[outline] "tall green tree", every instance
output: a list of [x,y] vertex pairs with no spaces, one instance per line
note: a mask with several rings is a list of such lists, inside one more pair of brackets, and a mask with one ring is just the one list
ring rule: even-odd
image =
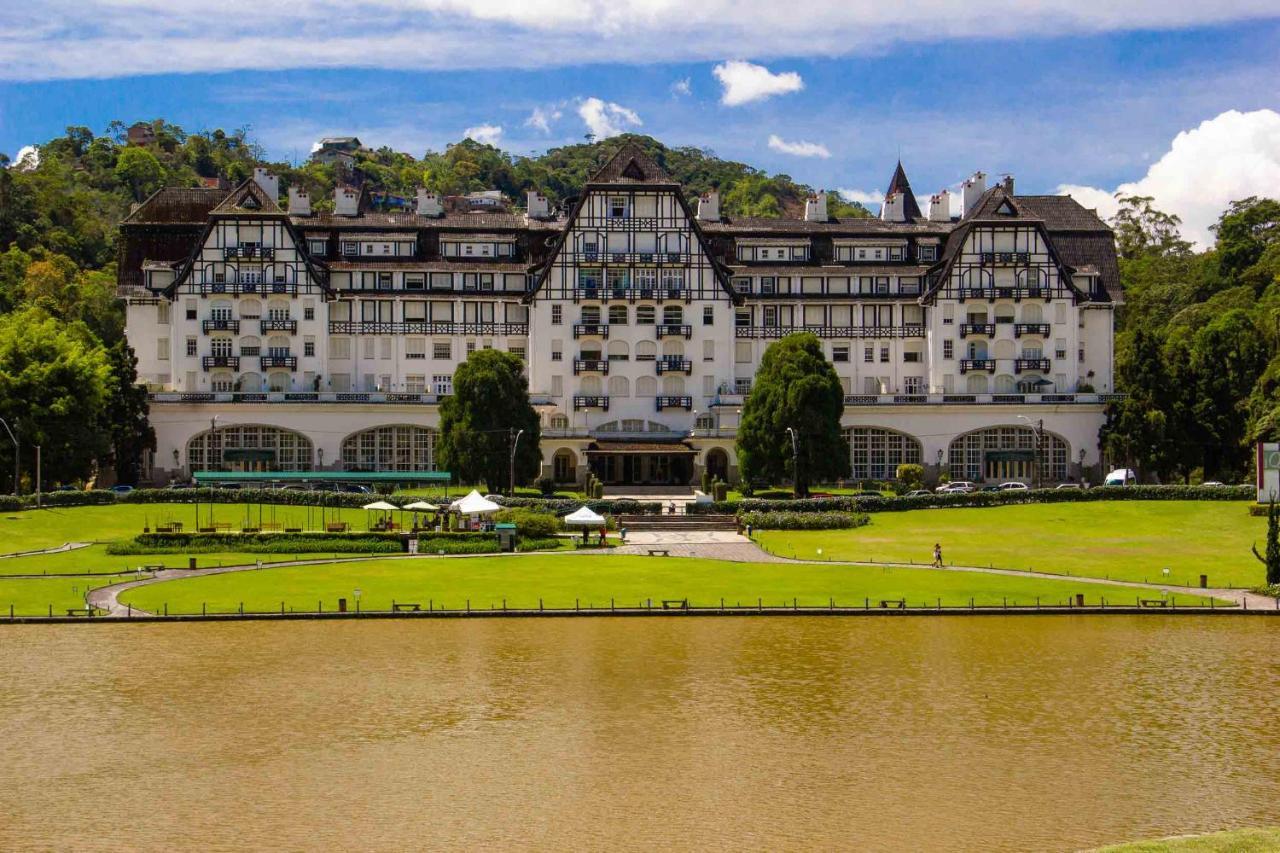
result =
[[1247,443],[1247,415],[1250,393],[1267,366],[1268,356],[1261,334],[1246,311],[1235,309],[1226,312],[1196,333],[1191,348],[1191,369],[1195,376],[1195,400],[1193,406],[1198,437],[1203,450],[1203,465],[1206,476],[1237,479],[1244,475],[1251,456]]
[[441,430],[439,451],[442,462],[462,483],[486,483],[490,491],[503,491],[507,489],[512,434],[524,430],[517,445],[515,472],[517,485],[527,482],[540,473],[541,461],[539,419],[530,402],[526,377],[523,373],[523,362],[515,355],[491,349],[481,349],[472,353],[454,372],[452,393],[440,406]]
[[136,201],[142,200],[159,188],[164,177],[164,168],[155,155],[145,148],[135,147],[127,147],[120,153],[115,168],[116,178],[128,187]]
[[156,449],[155,433],[149,422],[149,407],[146,387],[137,383],[137,359],[132,348],[123,340],[119,340],[107,352],[110,369],[109,393],[105,401],[102,418],[103,427],[110,437],[110,458],[118,483],[136,485],[140,476],[145,453]]
[[1127,390],[1126,397],[1109,406],[1107,421],[1103,429],[1103,441],[1108,457],[1136,469],[1140,475],[1155,473],[1162,479],[1168,478],[1175,470],[1179,448],[1175,437],[1176,424],[1169,422],[1174,393],[1166,365],[1162,338],[1155,332],[1139,327],[1122,350],[1118,351],[1115,365],[1117,385]]
[[1280,201],[1267,198],[1250,197],[1245,199],[1232,202],[1213,228],[1217,238],[1217,250],[1220,271],[1225,277],[1239,275],[1259,261],[1267,247],[1280,242]]
[[[776,483],[790,476],[797,496],[808,495],[810,484],[847,475],[850,465],[849,449],[841,431],[840,418],[843,412],[843,390],[833,365],[826,359],[819,339],[814,334],[802,333],[789,335],[770,345],[763,356],[744,408],[737,438],[737,448],[742,475],[747,480],[763,478]],[[795,432],[795,445],[787,428]]]
[[[95,461],[106,453],[108,443],[100,415],[111,390],[111,369],[106,353],[82,324],[61,322],[35,307],[0,317],[0,414],[17,430],[24,449],[23,468],[33,472],[32,445],[41,445],[44,479],[49,482],[64,482],[89,477]],[[12,447],[0,447],[9,467],[12,463]]]
[[1123,196],[1118,198],[1119,210],[1112,219],[1112,226],[1116,236],[1117,250],[1121,258],[1127,260],[1153,255],[1162,256],[1190,254],[1191,244],[1182,239],[1180,232],[1181,218],[1156,209],[1153,204],[1154,198],[1147,196]]
[[1266,585],[1270,587],[1280,586],[1280,514],[1277,510],[1275,496],[1272,495],[1268,505],[1265,557],[1259,554],[1255,545],[1251,549],[1254,555],[1265,567]]

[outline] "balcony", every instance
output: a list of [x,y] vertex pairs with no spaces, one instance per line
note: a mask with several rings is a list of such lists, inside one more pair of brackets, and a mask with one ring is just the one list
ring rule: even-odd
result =
[[682,336],[686,339],[690,339],[692,335],[692,329],[691,325],[681,324],[661,324],[656,326],[656,337],[660,339],[666,337],[673,337]]
[[528,335],[528,324],[508,322],[466,322],[409,320],[404,322],[331,320],[327,326],[331,334],[372,334],[380,335],[403,334],[426,335],[500,335],[523,336]]
[[608,411],[609,407],[609,397],[600,395],[592,396],[575,395],[573,398],[573,406],[575,410],[594,409],[599,409],[603,411]]
[[239,370],[240,361],[240,357],[228,355],[213,355],[209,356],[204,356],[201,361],[203,369],[207,371],[214,368],[227,368],[233,370]]
[[260,362],[262,370],[273,369],[286,369],[292,371],[297,369],[297,357],[285,354],[271,354],[260,356]]
[[267,318],[259,321],[260,333],[277,332],[281,331],[296,335],[297,329],[297,320],[289,318]]
[[655,361],[656,372],[659,376],[668,373],[683,373],[687,376],[692,374],[692,361],[676,357],[665,357]]
[[1014,325],[1015,337],[1019,338],[1025,335],[1049,336],[1050,332],[1050,325],[1046,323],[1019,323]]
[[827,326],[815,325],[793,326],[736,326],[735,337],[739,339],[779,339],[793,333],[809,333],[823,339],[899,338],[924,337],[926,328],[921,324],[906,324],[899,326]]
[[207,319],[202,322],[202,329],[205,334],[216,331],[222,331],[234,333],[238,333],[240,328],[240,321],[236,319]]
[[660,396],[655,398],[656,410],[660,412],[666,409],[670,409],[677,408],[687,410],[692,410],[692,396]]
[[206,296],[210,295],[267,294],[281,294],[296,295],[298,291],[298,285],[294,283],[277,282],[271,283],[247,282],[204,282],[200,284],[200,294]]
[[606,375],[609,373],[609,361],[602,359],[575,359],[573,363],[573,374],[578,375],[582,373],[600,373]]
[[1028,265],[1030,262],[1030,254],[1026,252],[982,252],[980,255],[980,264],[985,266],[1004,265]]
[[676,252],[637,252],[585,251],[587,252],[568,253],[568,259],[577,264],[594,265],[613,265],[652,264],[663,266],[685,266],[689,264],[692,256],[688,253]]
[[962,374],[972,372],[984,371],[988,373],[994,373],[996,368],[996,361],[993,359],[964,359],[960,361],[960,371]]
[[995,324],[987,323],[961,323],[959,333],[962,339],[972,335],[975,336],[994,336],[996,332]]
[[1026,371],[1048,372],[1051,368],[1051,363],[1049,359],[1045,358],[1019,358],[1015,360],[1015,373],[1022,373]]
[[581,323],[573,325],[573,332],[574,338],[589,337],[600,337],[606,339],[609,337],[609,328],[608,324],[596,323]]
[[434,405],[440,403],[440,397],[434,394],[403,392],[399,393],[385,392],[273,392],[224,392],[202,393],[158,392],[149,395],[150,402],[159,404],[186,403],[234,403],[347,404],[421,404]]

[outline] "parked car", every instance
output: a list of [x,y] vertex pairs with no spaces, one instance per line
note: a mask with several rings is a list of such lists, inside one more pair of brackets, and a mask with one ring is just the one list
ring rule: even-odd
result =
[[1136,484],[1136,475],[1132,469],[1116,469],[1108,473],[1104,481],[1104,486],[1123,486]]
[[938,493],[968,493],[976,491],[977,487],[974,483],[967,481],[954,481],[939,487],[935,491]]
[[1027,490],[1029,487],[1025,483],[1017,481],[1010,481],[1008,482],[1002,483],[997,487],[999,491],[1004,491]]
[[1225,483],[1218,481],[1206,481],[1202,483],[1203,486],[1212,487],[1225,487]]
[[110,491],[118,495],[123,495],[134,491],[134,487],[130,485],[121,484],[110,487]]
[[1001,485],[992,485],[982,486],[978,491],[985,492],[999,492],[1004,490]]
[[214,488],[227,489],[240,489],[242,484],[231,482],[222,482],[214,484]]
[[70,492],[79,491],[78,487],[71,485],[61,485],[52,490],[58,492]]
[[167,486],[168,489],[173,490],[179,490],[194,489],[195,485],[189,482],[175,482]]
[[927,496],[933,493],[926,489],[918,489],[910,492],[905,495],[907,497],[914,497]]
[[1081,484],[1069,482],[1067,483],[1060,483],[1054,488],[1057,490],[1077,490],[1081,489]]
[[854,494],[857,497],[883,497],[882,493],[875,491],[860,491]]
[[359,484],[349,484],[341,484],[337,486],[338,490],[346,493],[367,494],[373,494],[371,487]]

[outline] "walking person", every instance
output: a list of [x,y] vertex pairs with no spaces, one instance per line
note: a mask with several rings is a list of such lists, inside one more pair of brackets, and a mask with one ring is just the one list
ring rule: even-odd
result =
[[935,543],[933,554],[934,558],[933,563],[933,568],[943,568],[943,557],[940,543]]

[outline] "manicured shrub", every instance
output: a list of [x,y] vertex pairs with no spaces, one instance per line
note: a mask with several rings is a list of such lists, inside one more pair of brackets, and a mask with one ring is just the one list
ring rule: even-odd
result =
[[546,476],[542,476],[535,480],[534,485],[543,497],[549,497],[555,493],[555,482],[553,478]]
[[896,482],[895,489],[900,494],[919,489],[923,487],[924,479],[924,470],[923,465],[914,463],[902,463],[896,469]]
[[560,530],[562,526],[560,518],[553,514],[526,508],[509,508],[495,513],[493,517],[495,522],[514,523],[520,536],[537,539],[549,537]]
[[802,530],[847,529],[859,527],[870,523],[867,514],[843,512],[791,512],[773,511],[771,512],[754,512],[744,513],[740,518],[742,525],[750,525],[753,529],[772,530]]

